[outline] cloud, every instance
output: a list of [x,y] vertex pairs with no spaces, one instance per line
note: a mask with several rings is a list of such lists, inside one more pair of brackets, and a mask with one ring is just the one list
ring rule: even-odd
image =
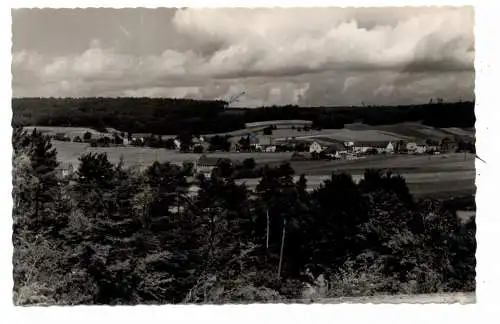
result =
[[[427,101],[432,97],[472,97],[474,85],[474,55],[473,12],[471,8],[435,8],[410,9],[260,9],[184,9],[176,11],[165,24],[176,46],[166,46],[160,53],[143,47],[140,52],[125,51],[122,46],[106,45],[94,34],[84,52],[56,55],[21,49],[13,53],[12,71],[14,96],[171,96],[209,99],[226,98],[245,88],[246,94],[241,98],[240,105],[302,104],[307,105],[326,105],[370,103],[398,103]],[[125,36],[132,42],[138,42],[141,37],[152,37],[121,22],[116,29],[117,35]]]

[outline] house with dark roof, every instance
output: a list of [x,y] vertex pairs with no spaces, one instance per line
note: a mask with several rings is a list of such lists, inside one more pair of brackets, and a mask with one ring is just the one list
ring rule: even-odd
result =
[[348,151],[347,150],[343,143],[335,142],[334,143],[328,144],[324,149],[322,152],[323,153],[328,157],[330,158],[341,159],[346,155]]
[[367,153],[368,151],[375,150],[379,153],[387,152],[390,151],[394,151],[394,147],[391,141],[356,141],[353,147],[353,151],[356,153]]
[[63,162],[58,165],[55,170],[56,174],[57,177],[62,178],[66,177],[73,173],[74,172],[74,168],[72,164],[70,163],[65,163]]
[[457,144],[455,140],[451,138],[447,137],[446,137],[442,139],[440,145],[440,150],[444,152],[452,152],[456,150],[457,146]]
[[207,175],[211,174],[211,173],[217,166],[219,162],[220,158],[214,157],[208,157],[205,155],[201,155],[199,159],[195,161],[195,163],[194,168],[196,173],[199,173]]

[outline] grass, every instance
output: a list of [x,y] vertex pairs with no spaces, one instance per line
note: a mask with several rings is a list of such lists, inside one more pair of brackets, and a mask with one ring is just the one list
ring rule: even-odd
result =
[[[54,135],[57,133],[62,133],[67,135],[71,138],[77,136],[83,137],[86,132],[90,132],[94,136],[99,136],[110,135],[109,133],[105,133],[99,132],[93,129],[85,127],[67,127],[45,126],[27,126],[23,128],[30,132],[35,128],[39,131],[48,135]],[[113,129],[108,129],[111,130]]]
[[[189,153],[181,153],[164,149],[158,149],[142,147],[123,146],[121,147],[90,147],[88,144],[80,143],[53,141],[53,146],[57,149],[58,155],[58,159],[62,162],[66,162],[76,164],[80,155],[84,153],[99,153],[103,152],[107,154],[109,160],[113,163],[118,163],[123,156],[125,166],[133,166],[139,164],[151,164],[155,161],[164,162],[181,163],[185,161],[193,161],[199,158],[203,154]],[[293,154],[288,152],[270,153],[256,152],[258,153],[217,152],[219,153],[203,153],[208,156],[222,158],[228,158],[237,161],[242,161],[247,158],[254,158],[258,164],[277,163],[290,159]]]
[[453,135],[470,137],[474,137],[474,131],[462,129],[460,128],[453,127],[451,128],[445,128],[442,130]]
[[[309,189],[317,188],[324,180],[329,178],[332,172],[346,172],[352,175],[355,181],[359,181],[364,171],[369,168],[382,169],[389,169],[395,173],[400,174],[406,179],[410,191],[417,196],[441,196],[446,197],[456,195],[467,195],[475,193],[475,178],[474,155],[467,155],[467,160],[463,161],[463,154],[450,154],[442,156],[413,156],[409,155],[389,156],[376,156],[364,159],[354,160],[322,161],[290,161],[297,175],[303,174],[307,175]],[[250,187],[257,186],[258,179],[244,179],[240,180]]]
[[[404,175],[411,190],[415,195],[441,194],[445,195],[462,193],[466,194],[475,193],[475,180],[474,154],[449,154],[438,156],[422,156],[402,155],[388,156],[380,155],[357,160],[319,161],[291,161],[292,153],[251,153],[204,153],[208,156],[227,158],[240,162],[247,158],[253,158],[258,165],[270,164],[275,165],[286,161],[290,163],[296,173],[308,175],[311,189],[317,186],[334,171],[345,171],[358,178],[367,168],[386,169]],[[323,146],[335,141],[395,141],[400,139],[413,140],[430,138],[439,139],[455,134],[463,136],[474,136],[474,129],[447,128],[439,129],[417,123],[407,122],[398,124],[373,126],[361,124],[352,124],[343,129],[310,130],[306,132],[289,129],[278,129],[273,131],[272,139],[277,140],[293,137],[307,141],[318,141]],[[78,157],[85,152],[106,153],[111,163],[118,163],[122,156],[126,167],[142,164],[149,165],[156,161],[180,164],[185,161],[195,161],[201,154],[176,152],[163,149],[132,147],[91,148],[88,144],[52,141],[58,152],[58,160],[78,165]],[[41,131],[54,134],[62,131],[70,136],[83,135],[87,130],[95,136],[103,133],[83,127],[36,127]],[[236,140],[256,129],[242,129],[228,134]],[[246,182],[251,186],[254,178]]]
[[354,124],[346,125],[346,128],[354,130],[364,130],[368,129],[375,130],[392,134],[397,134],[398,136],[405,137],[416,140],[424,140],[428,139],[439,140],[446,137],[451,137],[454,135],[474,137],[474,131],[469,129],[453,128],[436,128],[424,125],[414,122],[405,122],[391,125],[380,125],[372,126],[361,124]]
[[[349,124],[343,129],[327,129],[319,130],[299,131],[292,129],[280,129],[274,130],[271,136],[274,140],[281,140],[292,137],[299,139],[315,139],[324,138],[325,140],[348,141],[386,141],[409,140],[424,140],[428,139],[439,140],[445,137],[456,135],[474,137],[474,131],[458,128],[445,128],[441,129],[428,126],[413,122],[406,122],[392,125],[382,125],[372,126],[359,123]],[[243,136],[252,131],[258,132],[263,129],[255,128],[257,129],[245,129],[229,133],[228,134],[234,136]]]
[[[344,171],[352,174],[355,179],[360,178],[364,171],[369,168],[380,169],[389,169],[404,176],[412,193],[419,196],[433,194],[451,195],[456,194],[470,194],[475,192],[475,176],[474,155],[468,153],[464,161],[464,154],[449,154],[440,156],[380,155],[357,160],[315,161],[291,161],[291,153],[250,153],[223,152],[219,153],[205,153],[209,156],[232,159],[236,161],[242,161],[247,158],[254,158],[258,165],[270,164],[275,165],[286,161],[290,163],[297,175],[307,174],[310,188],[315,188],[333,172],[338,171]],[[118,163],[122,156],[126,167],[142,164],[149,165],[155,161],[176,163],[180,164],[185,161],[194,161],[202,154],[188,153],[182,153],[161,149],[134,147],[123,147],[91,148],[88,144],[68,142],[52,141],[58,153],[58,159],[62,162],[71,163],[76,166],[80,155],[86,152],[100,153],[105,152],[112,163]],[[254,187],[259,179],[246,179],[245,181],[249,187]]]
[[[288,138],[293,138],[305,140],[314,140],[323,139],[326,141],[330,140],[343,141],[394,141],[408,139],[408,137],[397,134],[384,131],[374,130],[364,130],[336,129],[311,130],[307,131],[299,131],[295,129],[287,128],[273,130],[270,136],[273,140],[277,141],[284,140]],[[262,132],[263,128],[253,128],[249,129],[244,129],[221,134],[218,135],[229,135],[237,139],[251,133],[256,133],[260,136],[264,136]]]
[[349,171],[353,172],[369,168],[384,169],[389,169],[395,171],[404,171],[408,173],[415,172],[439,172],[462,171],[474,171],[474,155],[468,153],[464,161],[464,154],[449,154],[441,156],[413,155],[379,155],[356,160],[313,161],[290,161],[291,165],[298,174],[329,174],[334,171]]

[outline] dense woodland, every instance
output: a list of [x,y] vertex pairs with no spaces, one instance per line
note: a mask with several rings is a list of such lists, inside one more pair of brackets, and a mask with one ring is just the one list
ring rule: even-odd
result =
[[[309,291],[308,298],[367,295],[386,293],[417,293],[471,291],[475,290],[475,219],[462,223],[453,212],[457,205],[433,200],[417,201],[410,194],[403,177],[367,170],[363,181],[356,185],[347,174],[335,174],[319,188],[309,194],[305,176],[295,183],[292,177],[294,172],[288,164],[264,168],[260,183],[254,193],[233,181],[231,166],[222,160],[210,177],[197,177],[200,192],[194,197],[187,195],[191,170],[166,163],[153,163],[146,171],[128,170],[110,163],[105,154],[89,154],[81,156],[79,167],[72,176],[62,179],[56,176],[56,152],[51,146],[50,139],[37,132],[26,133],[16,129],[13,136],[13,183],[14,303],[19,304],[98,304],[272,302],[300,299]],[[312,288],[303,290],[307,282]]]
[[315,127],[326,128],[343,128],[344,124],[360,122],[370,125],[392,124],[408,121],[420,121],[427,125],[437,127],[475,127],[474,102],[446,103],[440,100],[424,105],[390,106],[336,107],[317,107],[277,106],[246,109],[226,108],[226,103],[222,101],[207,101],[180,99],[150,98],[14,98],[12,102],[13,112],[13,126],[37,125],[42,126],[79,126],[90,127],[103,131],[107,126],[131,133],[176,134],[186,132],[192,134],[222,133],[244,128],[245,123],[272,120],[290,120],[295,119],[312,120]]

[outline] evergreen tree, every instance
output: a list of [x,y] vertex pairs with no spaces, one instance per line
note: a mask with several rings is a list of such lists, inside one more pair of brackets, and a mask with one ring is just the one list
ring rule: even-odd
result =
[[[31,134],[18,130],[14,131],[13,138],[14,158],[24,165],[22,177],[26,177],[25,180],[31,184],[28,188],[24,188],[30,192],[20,192],[17,204],[31,204],[31,208],[25,207],[31,211],[28,217],[23,217],[23,226],[28,226],[30,230],[45,228],[42,224],[49,225],[53,220],[53,213],[59,192],[58,182],[56,170],[59,164],[56,157],[57,153],[50,142],[50,138],[46,136],[34,129]],[[28,196],[30,200],[26,200]]]

